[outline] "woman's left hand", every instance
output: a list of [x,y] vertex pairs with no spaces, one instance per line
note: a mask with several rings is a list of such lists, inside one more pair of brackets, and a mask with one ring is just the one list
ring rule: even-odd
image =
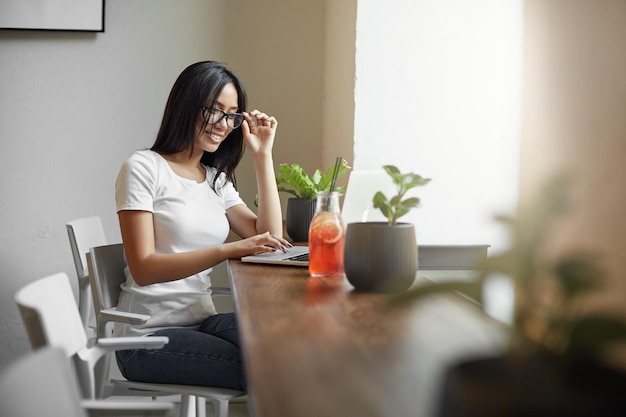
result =
[[245,120],[242,126],[244,139],[250,151],[255,155],[271,156],[274,139],[278,123],[275,118],[257,110],[254,110],[249,113],[244,112]]

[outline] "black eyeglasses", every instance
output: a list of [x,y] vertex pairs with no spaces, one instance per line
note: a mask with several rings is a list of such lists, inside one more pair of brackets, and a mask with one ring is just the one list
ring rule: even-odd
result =
[[244,115],[239,113],[227,113],[215,107],[201,106],[203,118],[209,124],[213,125],[219,123],[222,119],[226,118],[226,122],[228,127],[234,129],[240,127],[244,120]]

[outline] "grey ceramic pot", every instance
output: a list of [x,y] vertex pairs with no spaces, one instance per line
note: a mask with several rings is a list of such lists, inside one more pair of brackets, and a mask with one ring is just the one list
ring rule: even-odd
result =
[[418,252],[414,225],[407,223],[399,223],[389,227],[386,222],[365,222],[347,224],[347,230],[344,259],[345,271],[348,280],[357,290],[388,292],[406,290],[413,284],[418,266]]
[[308,234],[311,221],[315,213],[317,200],[311,199],[289,198],[287,204],[285,224],[286,231],[290,238],[295,242],[308,242]]

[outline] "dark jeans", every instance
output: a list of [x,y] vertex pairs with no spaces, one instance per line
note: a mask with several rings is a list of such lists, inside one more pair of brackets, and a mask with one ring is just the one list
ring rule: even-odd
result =
[[178,329],[168,329],[155,332],[153,336],[168,336],[170,341],[161,349],[140,349],[119,351],[116,353],[118,366],[125,377],[131,381],[192,385],[219,387],[246,391],[246,384],[235,313],[227,313],[209,317],[203,322],[198,330]]

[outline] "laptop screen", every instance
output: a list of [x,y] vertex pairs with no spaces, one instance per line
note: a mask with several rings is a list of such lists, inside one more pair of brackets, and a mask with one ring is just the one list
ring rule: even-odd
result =
[[370,170],[351,171],[342,208],[342,217],[345,224],[357,222],[378,221],[385,221],[387,220],[379,210],[373,208],[373,197],[379,190],[388,197],[392,196],[397,192],[390,176],[382,169]]

